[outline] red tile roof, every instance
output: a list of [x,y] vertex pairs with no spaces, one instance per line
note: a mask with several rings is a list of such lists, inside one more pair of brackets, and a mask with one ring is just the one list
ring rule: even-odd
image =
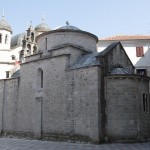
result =
[[103,41],[112,41],[110,40],[114,41],[118,41],[129,40],[144,40],[149,39],[150,41],[150,35],[120,35],[118,36],[113,36],[105,38],[101,38],[98,40]]

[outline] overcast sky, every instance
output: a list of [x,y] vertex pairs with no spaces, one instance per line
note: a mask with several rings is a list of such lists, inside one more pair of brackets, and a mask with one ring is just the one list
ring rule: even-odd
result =
[[150,34],[150,0],[1,0],[0,7],[0,12],[2,16],[3,7],[5,11],[5,18],[10,24],[13,30],[13,35],[20,33],[25,32],[31,20],[34,27],[41,23],[42,13],[45,12],[45,22],[53,29],[58,26],[66,25],[65,24],[66,21],[69,21],[70,25],[73,25],[81,29],[92,33],[96,35],[100,38],[105,37],[116,35],[123,35],[146,34]]

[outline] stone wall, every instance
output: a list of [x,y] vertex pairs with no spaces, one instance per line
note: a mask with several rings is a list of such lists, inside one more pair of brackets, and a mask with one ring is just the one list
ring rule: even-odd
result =
[[17,79],[11,79],[1,80],[0,83],[0,89],[1,87],[0,94],[1,99],[0,102],[1,112],[0,119],[1,129],[2,133],[15,131],[17,130],[17,125],[18,117],[17,119],[20,109],[18,104],[19,96],[19,90],[20,78],[15,78]]
[[[143,77],[137,76],[129,76],[116,75],[112,76],[107,76],[105,79],[106,83],[105,84],[105,88],[106,92],[105,93],[107,117],[107,135],[109,140],[133,140],[143,138],[143,134],[142,136],[143,131],[147,132],[147,136],[150,135],[149,133],[149,129],[150,123],[148,120],[150,119],[150,114],[146,113],[143,112],[143,93],[149,93],[149,90],[148,79]],[[143,125],[145,124],[146,126]]]
[[[98,68],[96,67],[85,68],[76,70],[66,70],[69,58],[68,55],[62,55],[60,56],[52,57],[30,62],[22,64],[21,76],[19,94],[19,100],[18,104],[21,110],[17,116],[17,132],[26,133],[37,137],[42,135],[44,138],[67,139],[81,140],[97,142],[99,141],[100,125],[98,117],[99,109],[99,91],[97,90],[99,87],[99,81]],[[39,68],[43,70],[43,88],[40,88],[37,84],[38,77],[37,76],[37,72]]]
[[118,67],[117,65],[119,65],[124,68],[128,69],[129,71],[134,72],[134,65],[133,67],[132,63],[126,54],[125,49],[124,51],[123,47],[119,44],[115,47],[104,56],[104,57],[105,58],[100,61],[103,62],[103,65],[105,69],[105,74],[109,73],[111,72],[113,68]]
[[100,94],[99,96],[100,81],[101,83],[100,77],[98,73],[100,73],[100,68],[98,67],[88,67],[86,68],[82,68],[75,70],[71,70],[67,73],[68,79],[67,84],[68,94],[68,121],[70,121],[71,119],[72,125],[72,130],[75,134],[82,135],[90,137],[93,141],[97,141],[98,142],[102,135],[101,132],[101,122],[100,124],[101,117],[99,114],[101,113]]
[[[71,44],[80,46],[82,48],[86,49],[88,51],[95,52],[97,51],[97,47],[96,42],[97,44],[97,38],[96,36],[91,34],[87,32],[81,31],[76,31],[72,30],[71,31],[67,30],[63,31],[58,30],[60,31],[54,30],[56,31],[52,31],[48,32],[45,34],[39,35],[41,36],[37,41],[39,51],[44,52],[46,55],[47,53],[47,51],[52,49],[58,46],[58,45]],[[47,43],[47,47],[46,45]]]

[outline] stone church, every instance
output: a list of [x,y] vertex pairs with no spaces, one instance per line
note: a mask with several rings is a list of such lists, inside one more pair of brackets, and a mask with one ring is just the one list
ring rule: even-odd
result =
[[[133,141],[142,140],[150,138],[150,112],[149,89],[149,82],[150,78],[146,76],[134,74],[134,67],[120,42],[113,43],[101,52],[97,52],[97,46],[98,38],[91,33],[81,30],[74,26],[68,24],[53,30],[45,32],[34,37],[34,32],[27,31],[29,36],[22,40],[23,42],[23,46],[20,55],[20,69],[10,78],[0,80],[0,127],[1,135],[13,135],[38,138],[42,139],[84,141],[96,143],[107,141],[124,140],[129,140]],[[27,43],[28,40],[32,41]]]

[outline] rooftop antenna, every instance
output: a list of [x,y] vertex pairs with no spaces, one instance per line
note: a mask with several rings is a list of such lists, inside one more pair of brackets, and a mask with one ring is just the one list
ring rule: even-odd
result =
[[66,25],[69,26],[69,22],[67,21],[66,20]]
[[43,11],[42,19],[42,23],[44,23],[45,22],[45,18],[44,13]]
[[4,11],[4,7],[3,9],[2,16],[2,20],[6,19],[5,18]]

